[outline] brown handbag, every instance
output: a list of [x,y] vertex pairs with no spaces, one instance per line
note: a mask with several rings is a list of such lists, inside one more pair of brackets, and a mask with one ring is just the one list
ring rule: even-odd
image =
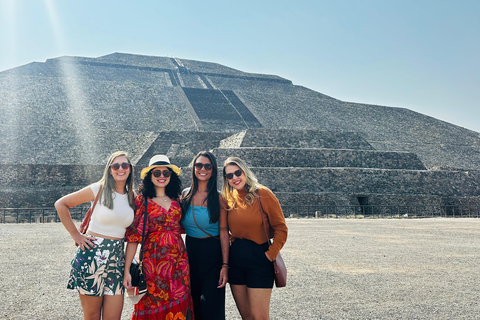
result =
[[[92,205],[87,212],[81,224],[78,229],[81,234],[85,234],[88,228],[91,218],[93,211],[99,198],[100,194],[102,190],[102,185],[100,185],[99,190]],[[79,244],[75,242],[75,245],[78,246]]]
[[[287,271],[286,266],[280,253],[279,251],[275,260],[273,260],[274,271],[275,279],[275,283],[276,287],[280,288],[286,286],[287,276]],[[269,234],[267,230],[264,216],[265,214],[263,210],[259,194],[257,190],[258,200],[259,206],[265,233],[267,238],[267,240],[271,245]]]

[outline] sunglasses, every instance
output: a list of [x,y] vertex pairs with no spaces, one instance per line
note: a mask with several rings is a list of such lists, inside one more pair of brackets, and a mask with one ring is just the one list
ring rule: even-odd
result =
[[208,171],[212,170],[213,167],[212,164],[206,163],[207,164],[199,163],[195,163],[195,165],[194,165],[197,170],[202,170],[200,169],[205,168],[206,171]]
[[156,171],[152,171],[152,175],[157,178],[162,176],[162,172],[163,173],[163,177],[167,178],[171,176],[171,171],[169,170],[162,170],[164,171],[158,170],[154,170]]
[[233,173],[229,173],[224,176],[229,180],[233,179],[234,175],[238,177],[240,177],[241,176],[243,172],[241,170],[237,170]]
[[124,170],[128,170],[126,169],[130,168],[130,164],[125,162],[124,162],[120,164],[119,163],[115,163],[111,164],[111,168],[116,171],[120,169],[120,167]]

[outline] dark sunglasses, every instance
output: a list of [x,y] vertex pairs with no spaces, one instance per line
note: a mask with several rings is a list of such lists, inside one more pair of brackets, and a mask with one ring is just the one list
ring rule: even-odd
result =
[[206,171],[208,171],[212,170],[213,167],[212,164],[206,163],[207,164],[199,163],[195,163],[195,165],[194,165],[197,170],[201,170],[204,167]]
[[240,177],[241,176],[243,172],[241,170],[237,170],[233,173],[229,173],[224,176],[229,180],[233,179],[234,175],[238,177]]
[[111,164],[111,168],[116,171],[120,169],[120,166],[123,170],[127,170],[130,166],[130,164],[125,162],[124,162],[120,164],[119,163],[115,163]]
[[164,171],[158,170],[154,170],[156,171],[152,171],[152,175],[157,178],[162,176],[162,172],[165,178],[167,178],[171,176],[171,171],[169,170],[162,170]]

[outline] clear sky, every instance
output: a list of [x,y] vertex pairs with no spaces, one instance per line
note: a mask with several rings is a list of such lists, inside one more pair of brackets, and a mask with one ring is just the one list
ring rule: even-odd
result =
[[303,86],[344,101],[364,103],[406,108],[480,132],[480,0],[309,0],[305,1],[279,0],[207,1],[121,0],[0,0],[0,72],[35,61],[43,62],[47,59],[65,55],[91,57],[97,57],[115,52],[183,58],[218,63],[247,72],[273,74],[292,80],[294,84]]

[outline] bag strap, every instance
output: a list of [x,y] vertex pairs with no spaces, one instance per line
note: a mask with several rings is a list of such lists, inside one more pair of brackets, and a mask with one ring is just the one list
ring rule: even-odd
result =
[[267,231],[265,220],[264,216],[265,214],[263,210],[262,204],[261,203],[259,191],[257,189],[256,193],[258,197],[258,201],[260,210],[260,213],[262,218],[262,222],[264,229],[267,241],[268,241],[270,246],[271,242],[270,244],[270,238]]
[[147,214],[148,214],[147,210],[148,206],[148,201],[146,196],[145,199],[145,203],[144,208],[145,206],[144,219],[142,235],[142,241],[140,250],[140,254],[139,259],[141,264],[143,257],[143,248],[145,241],[145,228],[147,221]]
[[98,201],[102,190],[102,185],[100,184],[99,190],[89,211],[87,211],[87,213],[79,228],[79,229],[81,233],[86,233],[88,227],[91,220],[91,215],[92,217],[93,212]]
[[[256,193],[258,196],[258,201],[260,209],[260,213],[262,218],[262,222],[267,240],[269,244],[270,246],[271,244],[271,242],[267,232],[265,220],[264,216],[265,214],[263,210],[260,198],[260,195],[257,189]],[[275,271],[277,268],[276,259],[272,261],[274,265]]]
[[192,201],[190,204],[190,205],[192,208],[192,214],[193,220],[197,227],[206,234],[211,237],[216,238],[216,237],[212,235],[199,226],[196,221],[194,211],[194,206]]

